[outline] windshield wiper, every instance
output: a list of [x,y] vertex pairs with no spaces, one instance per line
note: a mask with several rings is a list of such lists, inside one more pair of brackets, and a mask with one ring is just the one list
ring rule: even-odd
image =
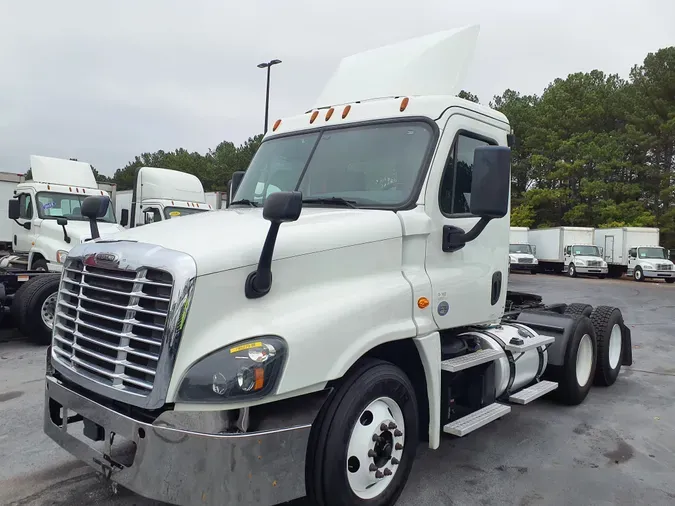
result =
[[259,207],[257,203],[249,200],[247,199],[243,199],[235,201],[234,201],[229,204],[232,205],[237,205],[235,204],[247,205],[251,207]]
[[339,205],[356,209],[359,209],[356,205],[356,201],[349,200],[339,197],[326,197],[324,198],[311,198],[303,199],[302,202],[304,204],[328,204]]

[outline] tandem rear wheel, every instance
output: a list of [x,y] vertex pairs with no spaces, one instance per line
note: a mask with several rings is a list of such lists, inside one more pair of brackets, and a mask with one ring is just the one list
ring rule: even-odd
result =
[[60,280],[60,274],[44,274],[32,278],[27,281],[18,289],[12,302],[11,312],[15,325],[20,332],[36,344],[47,345],[51,342],[51,338],[55,315],[57,297]]
[[310,503],[322,506],[358,506],[362,505],[385,506],[395,503],[406,484],[415,457],[418,440],[418,418],[417,403],[413,386],[403,371],[389,362],[367,358],[356,366],[335,389],[325,404],[312,427],[307,454],[306,469],[306,488]]

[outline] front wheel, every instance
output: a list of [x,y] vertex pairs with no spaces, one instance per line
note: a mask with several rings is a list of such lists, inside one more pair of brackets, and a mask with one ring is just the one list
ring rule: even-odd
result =
[[311,504],[326,506],[387,506],[395,504],[406,483],[414,461],[418,439],[417,403],[413,386],[403,371],[392,364],[378,360],[366,360],[355,368],[328,399],[312,428],[307,454],[306,469],[307,494]]
[[31,341],[43,345],[50,345],[55,316],[57,297],[60,280],[60,274],[47,274],[38,276],[25,283],[28,284],[19,301],[19,305],[16,309],[20,320],[23,324],[21,329]]
[[665,281],[666,283],[670,284],[675,283],[675,278],[666,278]]
[[575,267],[574,264],[570,264],[568,268],[568,275],[573,278],[577,277],[577,272]]
[[634,271],[634,277],[635,281],[641,282],[644,281],[644,275],[642,270],[640,267],[636,267]]

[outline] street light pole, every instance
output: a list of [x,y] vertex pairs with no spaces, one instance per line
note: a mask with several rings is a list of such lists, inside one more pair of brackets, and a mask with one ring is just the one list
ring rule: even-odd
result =
[[270,61],[258,64],[257,67],[263,69],[267,69],[266,90],[265,109],[264,132],[266,134],[268,127],[269,106],[270,90],[270,71],[272,66],[278,64],[283,63],[278,59],[274,59]]

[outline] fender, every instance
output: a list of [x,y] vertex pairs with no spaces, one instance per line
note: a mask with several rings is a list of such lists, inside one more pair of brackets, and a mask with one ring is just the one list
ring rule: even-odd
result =
[[441,351],[440,335],[439,332],[434,332],[426,336],[414,338],[413,340],[417,348],[424,370],[427,388],[427,392],[429,401],[429,449],[438,449],[440,445],[441,425]]

